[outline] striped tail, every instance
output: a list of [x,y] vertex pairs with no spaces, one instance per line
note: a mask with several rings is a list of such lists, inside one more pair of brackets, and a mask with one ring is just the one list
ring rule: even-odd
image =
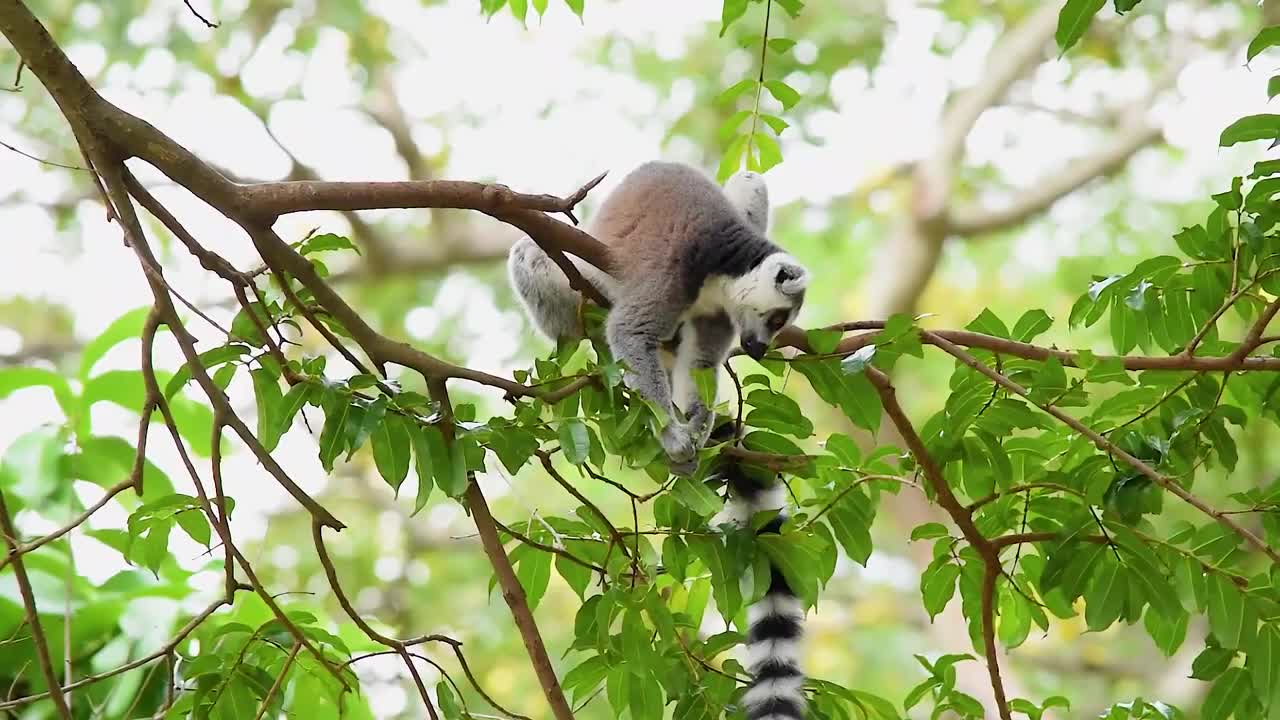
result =
[[[761,600],[748,608],[748,629],[746,647],[746,667],[754,679],[743,697],[747,719],[752,720],[801,720],[804,716],[805,701],[803,692],[804,676],[799,666],[799,658],[804,608],[778,568],[771,566],[771,581],[769,589]],[[778,514],[760,529],[759,533],[778,533],[785,518],[786,487],[781,481],[762,487],[733,462],[723,472],[730,489],[730,498],[724,509],[729,521],[747,525],[754,513],[779,510]]]

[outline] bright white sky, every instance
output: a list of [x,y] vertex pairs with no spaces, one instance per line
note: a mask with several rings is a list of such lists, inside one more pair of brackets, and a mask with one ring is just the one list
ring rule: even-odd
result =
[[[607,168],[612,173],[595,195],[597,200],[632,167],[650,158],[690,156],[659,144],[668,125],[693,99],[687,83],[664,98],[632,77],[583,63],[584,49],[608,35],[622,34],[648,41],[666,56],[679,57],[686,39],[719,17],[719,3],[681,0],[588,1],[585,26],[555,0],[546,18],[524,29],[505,13],[485,24],[474,0],[458,0],[426,9],[416,0],[370,0],[368,10],[385,16],[397,31],[391,47],[401,59],[395,85],[409,118],[474,116],[479,122],[449,126],[450,178],[498,179],[519,190],[563,193]],[[931,51],[936,36],[956,33],[927,2],[889,0],[896,29],[874,74],[858,66],[838,73],[832,84],[837,108],[814,113],[808,124],[822,145],[784,139],[784,163],[768,174],[775,206],[797,201],[812,205],[820,227],[824,203],[887,167],[926,151],[948,88],[973,81],[997,32],[979,28],[948,58]],[[90,338],[127,310],[147,304],[149,295],[134,258],[97,203],[82,203],[77,224],[60,231],[37,203],[65,194],[71,171],[48,168],[0,148],[0,226],[10,240],[0,270],[0,298],[43,298],[71,309],[78,337]],[[248,0],[222,2],[221,30],[192,32],[219,49],[219,65],[236,68],[249,92],[271,98],[298,83],[302,98],[275,103],[271,127],[301,159],[332,179],[404,179],[405,171],[386,134],[372,126],[353,107],[361,95],[344,64],[345,38],[325,30],[309,58],[287,51],[294,10],[248,61],[249,41],[234,19]],[[1180,103],[1154,109],[1181,155],[1173,162],[1157,152],[1139,157],[1133,166],[1134,197],[1183,202],[1203,197],[1205,179],[1228,163],[1237,172],[1257,155],[1219,152],[1215,138],[1226,124],[1245,113],[1265,111],[1265,83],[1276,63],[1263,56],[1246,69],[1241,56],[1195,61],[1179,78]],[[248,177],[276,177],[287,171],[287,161],[252,115],[232,100],[215,97],[209,80],[179,67],[167,50],[152,49],[138,68],[111,67],[100,88],[108,97],[160,127],[192,150]],[[977,125],[966,150],[972,163],[992,163],[1014,185],[1027,185],[1094,146],[1097,136],[1040,115],[992,112]],[[499,372],[521,365],[518,316],[498,308],[487,286],[458,273],[437,302],[410,314],[411,331],[427,338],[442,319],[463,314],[468,332],[461,340],[473,366]],[[1040,105],[1087,111],[1102,100],[1142,97],[1147,79],[1141,74],[1096,70],[1064,90],[1064,65],[1050,61],[1037,74],[1029,94]],[[226,458],[227,491],[239,499],[234,530],[243,541],[262,536],[269,513],[293,502],[242,452]],[[229,223],[188,196],[161,187],[156,193],[201,240],[245,268],[253,264],[251,247]],[[58,408],[44,391],[22,391],[0,402],[0,449],[39,422],[59,422]],[[41,147],[22,132],[23,103],[43,92],[28,72],[23,93],[0,93],[0,139],[35,154],[76,162],[69,146]],[[325,482],[310,435],[295,428],[276,455],[306,489],[315,491]],[[1077,252],[1076,241],[1040,232],[1028,232],[1012,249],[1022,266],[1049,269],[1059,255]],[[130,27],[130,38],[139,46],[158,42],[175,21],[190,29],[194,23],[178,3],[156,3]],[[169,281],[193,300],[221,300],[227,289],[183,256],[167,261]],[[1225,3],[1191,17],[1185,3],[1171,3],[1167,18],[1172,27],[1234,25],[1235,7]],[[82,572],[99,581],[122,568],[119,557],[78,536]],[[135,419],[117,408],[100,406],[93,415],[95,432],[132,437]],[[285,217],[277,226],[287,238],[299,236],[317,225],[342,231],[345,223],[334,215]],[[148,453],[180,487],[187,484],[166,439],[157,432]],[[99,46],[67,48],[86,73],[98,73],[107,59]],[[750,72],[746,55],[726,53],[723,82],[726,87]],[[100,367],[136,367],[137,342],[119,346]],[[176,533],[172,548],[180,560],[196,561],[203,550]],[[428,152],[447,140],[423,122],[413,130]],[[19,519],[25,533],[37,533],[61,523],[27,514]],[[101,15],[93,2],[76,9],[73,20],[91,29]],[[127,514],[113,503],[91,525],[121,525]],[[1061,217],[1089,217],[1089,209],[1069,200],[1054,210]],[[449,525],[459,513],[446,504],[427,517],[429,523]],[[0,327],[0,353],[20,350],[17,334]],[[914,584],[915,577],[873,565],[881,579]],[[176,349],[164,342],[159,367],[177,367]],[[1131,32],[1153,32],[1152,17],[1131,20]],[[210,348],[217,340],[199,320],[190,321]],[[251,412],[252,394],[240,387],[236,406]],[[492,476],[485,484],[493,494],[507,491],[506,481]],[[174,98],[161,90],[177,78],[184,91]],[[383,712],[404,701],[393,694]]]

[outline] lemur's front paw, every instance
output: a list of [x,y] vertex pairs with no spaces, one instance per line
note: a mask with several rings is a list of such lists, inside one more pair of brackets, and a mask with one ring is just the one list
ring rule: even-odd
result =
[[689,415],[688,427],[695,446],[695,452],[706,445],[712,431],[715,412],[699,401],[693,408]]
[[698,447],[694,442],[688,427],[678,422],[673,420],[663,430],[659,437],[660,443],[671,462],[674,471],[677,465],[686,466],[690,463],[696,463],[696,455]]

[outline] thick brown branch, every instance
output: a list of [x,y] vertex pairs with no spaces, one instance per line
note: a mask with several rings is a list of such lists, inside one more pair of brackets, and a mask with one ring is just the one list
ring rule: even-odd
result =
[[241,203],[260,215],[273,217],[285,214],[317,210],[361,210],[395,208],[447,208],[470,209],[490,213],[519,209],[558,213],[571,211],[579,198],[603,179],[604,175],[599,175],[571,198],[562,198],[551,195],[518,193],[505,186],[478,182],[445,180],[364,182],[318,181],[268,182],[242,186],[240,190]]
[[[487,501],[473,475],[469,473],[465,499],[481,538],[483,548],[494,570],[495,576],[519,632],[544,695],[557,720],[573,720],[573,713],[563,692],[523,589],[505,550]],[[454,438],[453,410],[445,379],[428,378],[428,388],[431,396],[440,406],[444,419],[441,426],[448,443],[452,445]]]
[[990,539],[984,536],[974,523],[971,511],[962,505],[951,490],[936,461],[929,452],[896,398],[896,393],[887,375],[875,367],[867,366],[866,375],[878,391],[884,409],[923,471],[926,479],[934,492],[936,502],[945,510],[984,563],[983,614],[982,622],[985,650],[996,704],[1002,720],[1011,720],[1011,713],[1001,679],[995,635],[994,614],[988,594],[994,594],[994,585],[1001,572],[999,552]]

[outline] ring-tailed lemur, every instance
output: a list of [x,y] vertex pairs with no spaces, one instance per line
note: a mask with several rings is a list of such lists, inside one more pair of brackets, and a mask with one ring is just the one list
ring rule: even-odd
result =
[[[740,172],[722,189],[703,173],[683,164],[651,161],[631,172],[605,200],[587,230],[611,249],[612,276],[576,258],[571,258],[582,273],[611,303],[605,331],[611,352],[628,367],[627,382],[667,414],[660,441],[676,473],[690,473],[696,465],[696,454],[710,434],[714,414],[700,401],[692,371],[720,367],[737,341],[747,355],[760,359],[778,332],[795,318],[803,302],[809,274],[799,262],[765,237],[768,218],[768,193],[760,174]],[[510,281],[536,326],[554,340],[578,335],[578,297],[557,265],[527,236],[513,245],[508,262]]]
[[[777,566],[770,562],[770,584],[763,599],[748,607],[745,667],[753,678],[741,701],[748,720],[799,720],[804,717],[805,699],[803,692],[804,676],[799,664],[804,607]],[[724,510],[710,521],[713,526],[729,524],[748,528],[754,515],[766,512],[778,513],[757,530],[757,534],[779,533],[787,515],[787,487],[776,474],[768,473],[758,478],[732,458],[724,457],[717,473],[727,484],[728,494]],[[732,432],[733,422],[716,430],[717,437],[726,431]]]

